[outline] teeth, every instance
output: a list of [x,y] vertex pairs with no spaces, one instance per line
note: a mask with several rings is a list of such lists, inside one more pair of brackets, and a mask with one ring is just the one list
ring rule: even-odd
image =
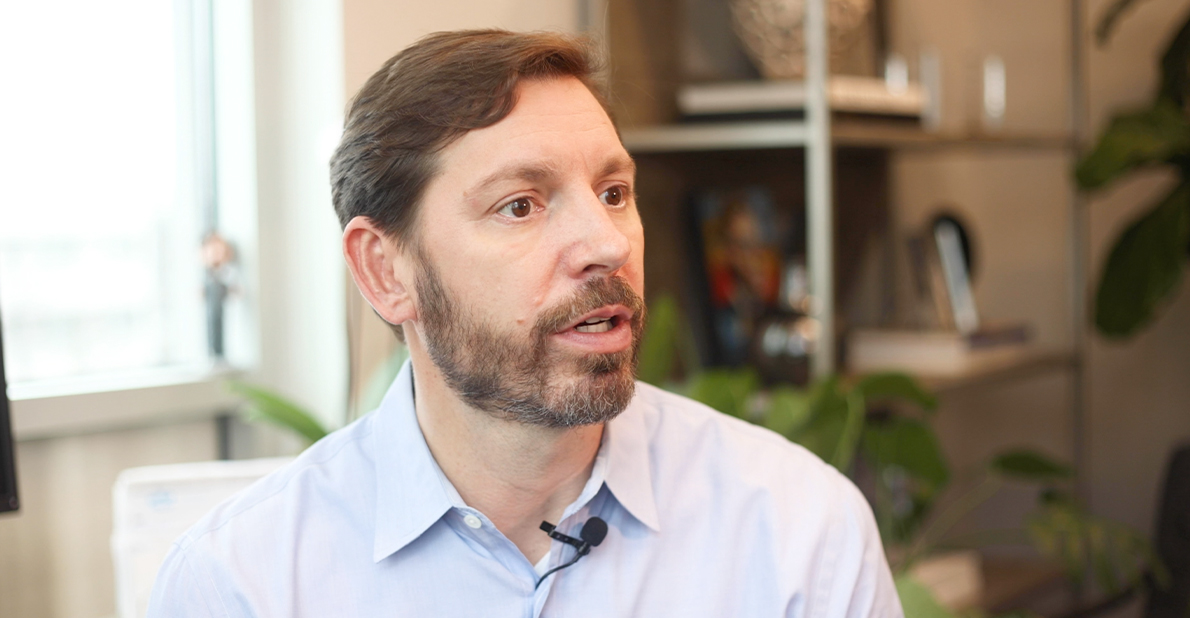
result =
[[585,321],[585,324],[595,324],[607,320],[604,318],[593,317]]
[[586,333],[601,333],[610,331],[612,328],[611,320],[606,320],[598,321],[593,323],[589,320],[586,322],[575,327],[575,331]]

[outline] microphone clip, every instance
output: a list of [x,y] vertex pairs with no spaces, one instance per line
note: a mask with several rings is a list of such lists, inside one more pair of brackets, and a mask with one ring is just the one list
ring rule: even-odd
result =
[[582,557],[588,554],[592,548],[601,544],[609,531],[606,522],[598,517],[592,517],[584,525],[580,533],[581,539],[577,539],[557,531],[556,526],[544,520],[539,527],[552,538],[575,547],[576,553],[571,560],[548,571],[536,582],[535,589],[550,575],[560,570],[573,565]]
[[544,520],[540,525],[540,529],[547,533],[552,538],[575,547],[579,556],[588,554],[593,546],[588,540],[575,538],[557,531],[556,526]]

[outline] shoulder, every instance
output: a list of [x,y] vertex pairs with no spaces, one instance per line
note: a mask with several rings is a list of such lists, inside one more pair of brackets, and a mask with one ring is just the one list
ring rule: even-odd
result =
[[873,515],[867,500],[850,479],[806,449],[769,430],[728,416],[694,401],[645,384],[638,384],[638,405],[647,431],[657,499],[661,505],[662,529],[672,526],[716,548],[722,538],[727,544],[723,552],[739,551],[750,564],[759,564],[779,575],[776,587],[788,587],[789,598],[800,597],[808,607],[804,615],[873,616],[896,616],[901,613]]
[[288,529],[287,524],[296,524],[295,518],[310,519],[326,515],[323,511],[330,507],[339,512],[374,494],[374,478],[371,441],[373,415],[369,415],[313,444],[290,463],[268,475],[223,502],[195,524],[177,542],[182,548],[231,533],[245,536],[276,535]]
[[841,544],[881,545],[869,504],[851,480],[805,448],[768,429],[731,417],[684,397],[644,384],[638,386],[642,413],[648,433],[657,501],[688,509],[701,509],[724,526],[754,527],[771,531],[767,539],[775,542],[774,551],[786,546],[799,560],[837,551]]
[[297,556],[315,552],[305,557],[325,563],[342,554],[365,562],[370,554],[372,517],[375,494],[375,475],[372,460],[371,434],[373,414],[318,441],[291,462],[222,502],[177,539],[157,576],[149,616],[290,615],[287,597],[241,594],[244,585],[265,573],[280,579],[295,579],[300,565]]
[[685,465],[693,464],[700,470],[713,471],[715,476],[729,475],[731,482],[771,486],[784,489],[791,483],[796,487],[819,490],[828,488],[841,489],[853,486],[848,479],[805,448],[770,430],[721,413],[703,404],[653,386],[641,383],[637,385],[639,404],[648,430],[651,451],[662,457],[684,455]]

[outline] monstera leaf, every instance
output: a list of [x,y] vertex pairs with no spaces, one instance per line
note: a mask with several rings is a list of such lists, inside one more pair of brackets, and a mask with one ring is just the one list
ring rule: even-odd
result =
[[687,396],[721,412],[747,420],[752,420],[750,403],[760,387],[759,375],[750,367],[740,369],[711,369],[698,373],[691,378],[685,390]]
[[1100,188],[1121,175],[1140,167],[1167,163],[1178,155],[1184,155],[1190,152],[1190,124],[1182,110],[1173,100],[1162,97],[1151,108],[1115,116],[1093,150],[1081,161],[1076,170],[1076,178],[1080,186],[1085,189]]
[[998,455],[991,460],[990,468],[995,472],[1007,478],[1023,481],[1044,483],[1062,481],[1071,479],[1074,475],[1073,469],[1066,465],[1055,461],[1035,451],[1023,449],[1016,449]]
[[836,468],[846,473],[850,468],[858,444],[864,428],[865,410],[863,397],[856,390],[844,391],[837,377],[829,377],[815,384],[809,393],[809,408],[806,422],[790,435],[790,439],[802,445]]
[[909,475],[928,484],[933,492],[940,489],[948,482],[950,472],[934,431],[920,420],[898,417],[894,417],[887,422],[870,424],[863,438],[864,453],[880,466],[892,465],[899,467]]
[[659,386],[671,376],[677,355],[676,351],[679,347],[681,323],[680,312],[676,300],[670,295],[660,295],[650,303],[648,314],[648,323],[639,350],[637,376],[643,382]]
[[1190,240],[1190,184],[1182,184],[1154,208],[1129,225],[1111,250],[1101,277],[1095,300],[1095,324],[1103,335],[1119,338],[1130,336],[1152,321],[1161,307],[1172,294],[1181,280],[1186,248]]
[[894,372],[886,372],[867,375],[854,388],[869,402],[884,400],[897,400],[906,401],[915,405],[926,412],[933,412],[937,407],[937,397],[923,389],[919,383],[907,374]]
[[[1170,41],[1160,61],[1161,81],[1153,103],[1148,109],[1115,116],[1093,149],[1079,164],[1074,174],[1082,189],[1098,188],[1137,168],[1159,165],[1173,165],[1182,177],[1182,184],[1127,227],[1114,243],[1096,290],[1094,321],[1097,329],[1107,337],[1122,338],[1134,334],[1153,320],[1162,306],[1178,287],[1190,237],[1190,104],[1190,19],[1186,19]],[[1139,0],[1115,0],[1106,9],[1097,28],[1097,36],[1101,44],[1106,42],[1119,18]]]

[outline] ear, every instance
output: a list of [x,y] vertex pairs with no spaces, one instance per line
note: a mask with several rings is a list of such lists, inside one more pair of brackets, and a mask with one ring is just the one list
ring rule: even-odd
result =
[[416,317],[416,311],[409,289],[413,280],[408,258],[400,249],[396,242],[391,240],[367,217],[357,216],[350,221],[344,229],[343,240],[344,257],[356,284],[365,299],[382,318],[391,324],[401,324]]

